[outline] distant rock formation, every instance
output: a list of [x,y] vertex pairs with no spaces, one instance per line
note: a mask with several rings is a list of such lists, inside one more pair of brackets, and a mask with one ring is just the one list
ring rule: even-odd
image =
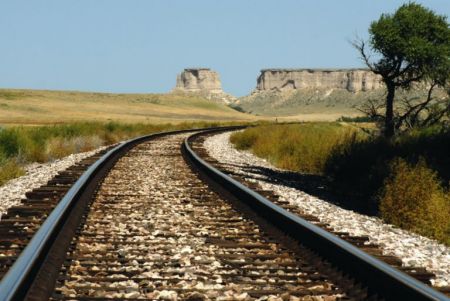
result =
[[[384,84],[381,80],[381,77],[366,69],[262,69],[257,81],[257,85],[250,95],[239,98],[233,105],[237,109],[259,115],[276,116],[294,116],[307,114],[325,116],[332,116],[336,119],[341,116],[355,116],[362,113],[358,110],[365,103],[372,100],[384,100],[386,91]],[[423,99],[427,97],[427,85],[420,83],[407,90],[398,89],[395,96],[399,99],[407,98],[412,99]],[[435,91],[437,96],[443,93]]]
[[257,80],[257,84],[256,91],[285,91],[305,89],[309,88],[324,89],[328,90],[333,89],[344,89],[350,92],[370,91],[382,88],[383,84],[380,80],[381,78],[370,71],[366,69],[263,69]]
[[177,93],[193,93],[198,94],[207,98],[211,100],[228,104],[236,100],[234,96],[227,94],[222,90],[220,78],[218,73],[208,68],[187,68],[177,76],[176,86],[173,92]]
[[176,89],[183,90],[187,92],[199,92],[201,91],[215,93],[223,93],[220,80],[218,73],[207,68],[190,68],[186,69],[177,76]]

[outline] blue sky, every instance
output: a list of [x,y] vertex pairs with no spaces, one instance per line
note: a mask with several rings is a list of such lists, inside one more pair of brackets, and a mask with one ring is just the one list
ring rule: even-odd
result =
[[[224,90],[238,96],[248,94],[255,86],[260,69],[272,67],[294,68],[299,67],[362,67],[357,54],[348,41],[358,35],[366,38],[368,25],[383,12],[392,12],[405,1],[345,0],[319,0],[315,1],[289,0],[270,1],[260,0],[194,0],[190,1],[174,0],[42,0],[38,1],[20,0],[0,0],[0,36],[2,41],[0,49],[0,88],[54,89],[129,93],[134,92],[168,92],[175,84],[176,74],[186,67],[209,67],[219,72]],[[450,15],[450,0],[445,0],[417,1],[443,15]]]

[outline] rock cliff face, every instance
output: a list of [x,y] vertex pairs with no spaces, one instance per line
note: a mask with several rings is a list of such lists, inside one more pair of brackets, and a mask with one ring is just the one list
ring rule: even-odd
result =
[[204,92],[219,93],[223,92],[222,89],[220,79],[218,73],[207,68],[193,68],[191,69],[186,69],[177,76],[176,89],[185,91],[190,92]]
[[221,82],[218,73],[208,68],[187,68],[177,76],[176,86],[173,92],[190,93],[195,93],[207,98],[211,100],[223,103],[228,104],[236,100],[236,98],[228,94],[224,93],[221,86]]
[[328,89],[344,89],[350,92],[370,91],[378,89],[383,87],[383,83],[380,81],[380,77],[365,69],[263,69],[257,80],[256,91],[281,91],[298,90],[307,88]]

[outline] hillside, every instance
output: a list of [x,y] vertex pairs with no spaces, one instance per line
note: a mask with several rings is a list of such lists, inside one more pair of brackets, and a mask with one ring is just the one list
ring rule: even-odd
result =
[[[361,115],[357,108],[361,106],[366,101],[370,99],[385,99],[385,89],[379,89],[361,92],[350,92],[344,89],[328,89],[304,88],[304,89],[281,91],[256,91],[250,95],[241,98],[234,104],[240,110],[254,114],[268,116],[293,116],[305,120],[335,120],[341,116],[354,116]],[[427,94],[425,90],[415,90],[410,92],[398,91],[397,96],[400,98],[405,96],[412,97],[423,97]]]
[[0,124],[45,124],[78,121],[107,121],[111,120],[125,122],[176,122],[200,120],[209,121],[222,121],[254,120],[253,116],[235,111],[225,105],[216,103],[201,97],[192,95],[168,94],[127,94],[95,93],[68,91],[57,91],[0,89]]

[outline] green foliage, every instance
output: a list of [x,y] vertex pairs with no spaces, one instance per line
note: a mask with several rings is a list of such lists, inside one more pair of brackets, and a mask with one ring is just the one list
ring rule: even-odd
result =
[[233,109],[239,112],[244,113],[245,113],[245,110],[240,106],[236,104],[229,104],[228,106]]
[[239,150],[247,150],[251,148],[255,143],[258,137],[258,132],[254,128],[250,128],[243,131],[235,133],[232,134],[230,138],[230,142],[234,144],[235,147]]
[[383,219],[388,222],[404,229],[410,230],[422,235],[437,239],[450,245],[450,201],[450,196],[449,192],[444,190],[441,185],[436,173],[427,167],[424,159],[420,159],[416,165],[411,165],[402,159],[396,159],[390,165],[390,174],[386,181],[381,195],[380,204],[380,212]]
[[231,142],[239,149],[250,149],[255,155],[267,159],[276,166],[282,168],[309,173],[322,173],[328,156],[332,148],[336,145],[342,143],[351,137],[356,137],[358,133],[362,134],[353,127],[343,126],[337,123],[307,123],[303,124],[292,124],[264,125],[252,128],[236,133],[231,136]]
[[371,117],[367,116],[358,116],[354,117],[342,116],[336,120],[339,122],[348,122],[363,123],[376,122],[377,120]]
[[[143,124],[139,123],[129,124],[114,122],[105,123],[87,122],[35,127],[20,127],[0,128],[0,185],[6,181],[21,175],[23,172],[21,166],[29,162],[45,162],[61,158],[70,154],[87,151],[106,145],[134,137],[161,131],[212,126],[216,126],[220,123],[197,122],[195,123],[181,123],[176,125],[168,124]],[[224,125],[233,123],[224,123]]]
[[419,161],[420,156],[424,158],[432,169],[437,172],[438,176],[447,184],[450,178],[450,130],[437,127],[417,130],[398,137],[392,141],[379,137],[363,140],[349,140],[348,143],[338,145],[333,150],[326,163],[325,173],[331,180],[334,190],[350,202],[361,202],[371,213],[376,213],[378,206],[378,192],[383,187],[383,183],[390,173],[389,163],[396,158],[402,158],[412,164]]
[[[401,6],[394,14],[382,14],[379,20],[372,23],[369,30],[370,36],[370,45],[373,51],[381,58],[375,62],[371,62],[365,48],[365,42],[355,42],[354,46],[358,49],[366,65],[375,73],[380,75],[387,88],[386,101],[381,114],[374,106],[366,113],[372,116],[378,116],[384,118],[384,131],[385,137],[389,138],[393,136],[396,130],[400,129],[403,123],[412,116],[416,116],[432,104],[430,96],[415,108],[410,107],[404,112],[395,112],[394,102],[396,101],[395,95],[398,88],[410,88],[414,82],[425,81],[431,84],[430,95],[435,85],[445,87],[450,77],[450,29],[445,16],[439,15],[419,4],[411,2]],[[440,117],[434,122],[439,122]]]
[[383,56],[376,65],[377,69],[384,75],[395,76],[399,83],[408,86],[411,82],[411,77],[421,76],[429,73],[438,68],[442,68],[442,65],[449,65],[448,60],[450,53],[450,30],[445,16],[438,15],[419,4],[413,3],[408,3],[401,6],[393,15],[389,14],[382,14],[379,20],[372,23],[369,30],[371,36],[370,43],[373,49]]
[[5,157],[11,157],[18,154],[20,150],[20,146],[21,136],[14,130],[8,130],[2,129],[0,132],[0,153]]

